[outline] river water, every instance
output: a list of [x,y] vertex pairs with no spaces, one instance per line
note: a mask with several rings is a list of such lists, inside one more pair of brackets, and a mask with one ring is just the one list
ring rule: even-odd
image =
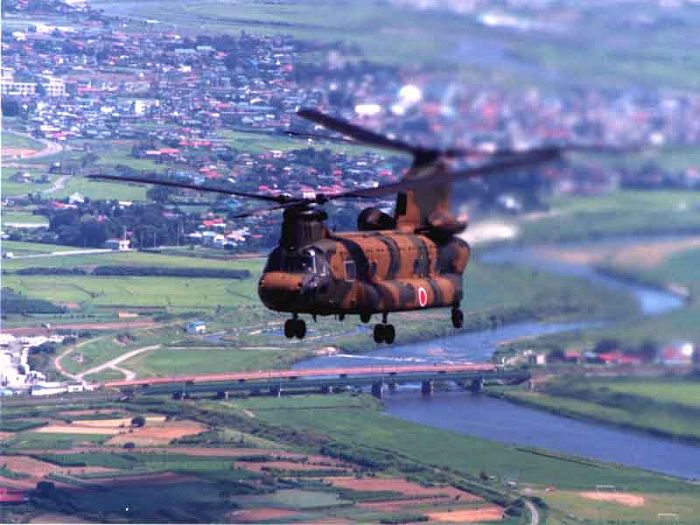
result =
[[[417,385],[401,387],[384,398],[384,406],[387,413],[405,420],[505,443],[538,447],[654,471],[685,478],[700,478],[700,447],[595,423],[575,420],[481,395],[475,395],[462,391],[437,392],[430,398],[420,396]],[[487,362],[500,343],[516,338],[552,334],[594,326],[594,323],[536,323],[530,322],[504,326],[491,330],[460,334],[423,342],[383,347],[364,355],[333,355],[314,358],[297,364],[296,368],[346,367],[388,364],[450,362]],[[563,263],[541,257],[535,249],[503,248],[489,252],[481,259],[492,264],[506,263],[535,266],[541,270],[584,278],[595,284],[628,292],[636,298],[643,315],[659,315],[682,307],[683,301],[673,294],[601,275],[588,266]]]

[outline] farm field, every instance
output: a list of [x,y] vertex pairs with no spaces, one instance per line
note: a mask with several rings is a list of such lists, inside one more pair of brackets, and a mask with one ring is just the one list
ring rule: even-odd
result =
[[552,212],[547,216],[532,220],[526,220],[521,223],[522,238],[525,243],[557,243],[561,242],[595,240],[615,236],[693,234],[700,232],[700,214],[696,211],[700,205],[700,196],[696,192],[682,191],[636,191],[624,190],[602,196],[590,197],[569,197],[553,199],[550,203]]
[[[465,489],[452,486],[427,471],[423,475],[437,479],[409,480],[400,470],[371,467],[324,454],[308,435],[283,433],[274,441],[261,437],[272,434],[265,423],[240,420],[237,414],[212,413],[217,404],[205,402],[181,407],[163,399],[159,403],[124,403],[116,413],[109,403],[93,404],[91,409],[84,409],[79,401],[56,414],[50,405],[33,407],[34,414],[57,418],[40,427],[22,432],[35,440],[15,437],[2,443],[6,458],[4,470],[0,470],[0,482],[20,490],[32,488],[40,481],[49,482],[32,496],[31,507],[38,511],[94,520],[97,513],[110,521],[126,516],[125,505],[130,508],[128,516],[142,521],[210,519],[217,522],[229,516],[237,521],[257,521],[283,517],[305,522],[327,522],[330,518],[366,522],[385,520],[420,519],[428,513],[453,512],[471,513],[502,524],[515,525],[518,520],[503,518],[503,507]],[[343,397],[328,406],[367,406],[369,399]],[[25,410],[11,408],[7,415],[10,421],[22,420]],[[100,434],[67,434],[71,427],[89,430]],[[132,425],[134,415],[143,415],[145,426],[137,427]],[[167,504],[143,500],[143,493],[152,498],[167,498]],[[154,415],[153,410],[167,412],[172,417]],[[237,426],[248,429],[251,433],[236,431]]]
[[654,399],[659,402],[665,402],[672,403],[692,408],[700,409],[700,382],[694,381],[664,380],[665,379],[649,380],[640,380],[631,378],[629,379],[610,381],[593,381],[591,385],[595,388],[604,388],[614,393],[630,394]]

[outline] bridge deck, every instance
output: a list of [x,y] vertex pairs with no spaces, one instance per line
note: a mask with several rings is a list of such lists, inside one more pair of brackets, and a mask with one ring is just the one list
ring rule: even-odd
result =
[[468,364],[443,364],[342,368],[309,369],[216,374],[137,379],[137,380],[112,381],[105,383],[105,387],[129,391],[138,390],[142,392],[158,393],[170,391],[213,391],[246,390],[270,388],[311,388],[327,386],[359,386],[380,383],[413,383],[438,380],[457,381],[467,381],[476,379],[493,380],[522,381],[528,378],[528,374],[518,371],[507,371],[490,364]]

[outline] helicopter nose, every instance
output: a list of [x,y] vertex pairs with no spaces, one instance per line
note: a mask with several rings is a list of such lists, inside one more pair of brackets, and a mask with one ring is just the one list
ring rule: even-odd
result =
[[303,287],[303,280],[301,275],[279,272],[267,272],[261,276],[258,286],[259,296],[265,305],[274,309],[283,309],[288,307],[295,299],[299,297]]

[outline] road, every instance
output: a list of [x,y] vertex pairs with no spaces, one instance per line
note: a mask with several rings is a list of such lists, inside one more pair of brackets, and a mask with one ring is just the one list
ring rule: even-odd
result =
[[530,513],[530,525],[538,525],[540,520],[539,512],[536,505],[527,499],[523,500]]
[[62,360],[83,346],[89,343],[99,340],[100,338],[84,341],[70,348],[61,354],[55,357],[53,363],[55,368],[62,374],[76,381],[80,381],[79,377],[69,372],[64,368],[62,364]]
[[85,376],[98,373],[107,369],[114,369],[124,374],[127,381],[133,381],[135,377],[135,373],[116,366],[142,353],[159,348],[161,345],[157,344],[135,349],[123,354],[103,364],[84,371],[76,375],[79,381],[83,380]]
[[48,189],[43,191],[44,194],[50,194],[62,190],[65,186],[66,181],[71,177],[68,175],[61,175],[53,182],[52,187]]
[[62,257],[76,255],[88,255],[95,254],[114,253],[114,250],[103,248],[96,248],[94,249],[86,249],[72,250],[49,252],[32,254],[13,256],[12,259],[30,259],[37,258],[58,257]]

